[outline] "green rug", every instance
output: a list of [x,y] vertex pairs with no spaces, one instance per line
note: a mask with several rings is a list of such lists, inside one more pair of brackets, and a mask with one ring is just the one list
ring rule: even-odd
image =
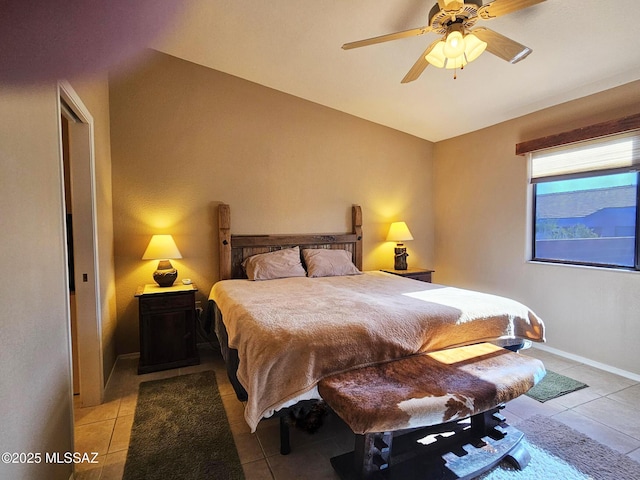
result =
[[245,479],[213,371],[206,371],[198,373],[142,383],[139,388],[139,393],[124,472],[122,480],[230,480]]
[[546,376],[536,385],[527,392],[526,395],[540,402],[544,402],[581,389],[588,387],[588,385],[578,381],[551,371],[547,370]]

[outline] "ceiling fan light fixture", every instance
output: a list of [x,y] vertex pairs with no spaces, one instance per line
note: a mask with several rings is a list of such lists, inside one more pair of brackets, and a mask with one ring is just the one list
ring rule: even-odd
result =
[[459,29],[455,29],[448,34],[445,43],[443,51],[445,56],[450,59],[457,58],[465,52],[465,40],[462,33]]
[[457,57],[453,58],[447,58],[445,68],[448,69],[460,69],[467,65],[468,62],[463,52],[463,54]]
[[465,54],[467,62],[471,62],[478,58],[485,50],[487,46],[487,43],[481,40],[476,36],[471,33],[465,36]]
[[437,42],[435,46],[431,50],[425,57],[426,61],[430,64],[438,68],[444,68],[447,58],[444,54],[443,50],[446,42],[442,41]]

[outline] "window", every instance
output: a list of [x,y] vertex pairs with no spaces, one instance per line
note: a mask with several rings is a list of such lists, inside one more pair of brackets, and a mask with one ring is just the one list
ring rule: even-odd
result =
[[639,206],[640,131],[628,133],[531,153],[531,168],[534,197],[533,260],[576,264],[626,268],[639,270]]

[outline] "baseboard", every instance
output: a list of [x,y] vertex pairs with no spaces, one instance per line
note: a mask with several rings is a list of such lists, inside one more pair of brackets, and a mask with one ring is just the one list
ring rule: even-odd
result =
[[635,381],[640,383],[640,374],[638,374],[624,370],[577,355],[566,352],[543,344],[533,343],[532,347],[572,360],[615,374]]
[[130,358],[136,358],[140,356],[139,352],[132,352],[134,353],[122,354],[117,356],[115,361],[109,374],[107,381],[105,385],[105,391],[106,391],[108,387],[114,372],[118,359],[123,358],[123,359]]
[[131,353],[130,353],[118,355],[116,360],[119,358],[127,359],[128,358],[137,358],[141,355],[140,354],[139,352],[133,352]]

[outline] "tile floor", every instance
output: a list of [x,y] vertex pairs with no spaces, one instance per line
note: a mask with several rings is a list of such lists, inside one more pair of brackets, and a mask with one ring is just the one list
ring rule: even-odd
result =
[[[81,480],[118,480],[122,478],[137,396],[139,382],[208,370],[216,371],[221,394],[247,480],[337,479],[329,462],[330,457],[351,450],[353,441],[349,429],[336,417],[328,417],[320,431],[313,435],[291,429],[292,453],[286,457],[279,454],[279,422],[274,419],[262,421],[255,435],[251,434],[243,418],[243,404],[237,400],[227,379],[221,357],[213,348],[204,345],[200,347],[201,365],[141,375],[136,375],[137,358],[119,358],[107,388],[105,401],[101,406],[82,408],[76,400],[75,417],[75,450],[81,452],[99,452],[98,464],[83,464],[77,469],[75,478]],[[587,383],[590,387],[541,404],[525,395],[509,403],[503,412],[511,425],[536,414],[548,415],[623,453],[640,463],[640,383],[536,349],[532,348],[523,353],[542,359],[547,368]]]

